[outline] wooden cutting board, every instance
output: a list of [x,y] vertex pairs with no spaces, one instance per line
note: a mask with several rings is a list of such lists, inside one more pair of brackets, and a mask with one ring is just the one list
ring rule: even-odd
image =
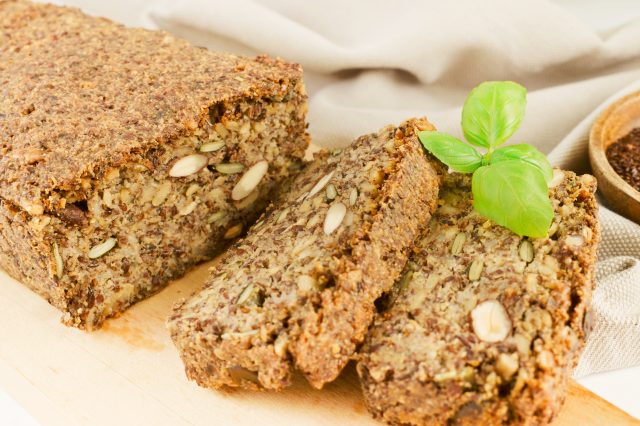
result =
[[[350,365],[339,379],[319,391],[308,386],[302,378],[296,377],[294,386],[282,392],[218,392],[199,388],[185,377],[181,363],[164,327],[164,321],[174,301],[187,296],[203,282],[207,265],[203,265],[155,296],[135,306],[119,318],[108,321],[102,331],[87,333],[60,325],[60,313],[27,289],[0,271],[0,386],[21,404],[33,417],[44,425],[205,425],[381,425],[369,417],[365,409],[354,368]],[[640,425],[639,421],[573,382],[567,401],[556,425]]]

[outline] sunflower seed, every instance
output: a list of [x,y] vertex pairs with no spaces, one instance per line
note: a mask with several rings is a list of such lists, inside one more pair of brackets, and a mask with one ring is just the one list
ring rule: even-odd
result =
[[327,199],[331,200],[335,199],[337,195],[337,191],[334,185],[333,184],[329,184],[326,188],[326,193]]
[[524,261],[528,263],[532,262],[533,261],[534,255],[534,249],[532,244],[531,241],[527,240],[523,240],[520,244],[518,249],[519,257]]
[[228,228],[223,237],[225,239],[231,239],[236,237],[240,235],[244,226],[240,223]]
[[339,227],[343,220],[346,214],[346,206],[342,203],[338,202],[332,204],[329,208],[326,215],[324,223],[324,234],[329,235]]
[[184,157],[177,161],[172,167],[169,172],[170,177],[183,177],[191,175],[198,172],[206,166],[208,160],[204,155],[196,154],[192,154]]
[[101,243],[91,248],[88,253],[88,257],[91,259],[95,259],[101,257],[115,247],[117,240],[114,238],[109,238],[102,243]]
[[456,235],[451,245],[451,253],[454,255],[460,254],[466,241],[467,236],[466,233],[461,232]]
[[223,141],[218,141],[214,142],[211,142],[201,145],[200,150],[202,152],[214,152],[220,149],[225,146],[225,142]]
[[56,268],[56,278],[61,279],[63,275],[64,266],[62,258],[59,251],[59,247],[55,241],[52,245],[53,252]]
[[468,275],[470,281],[474,281],[479,279],[481,275],[483,268],[483,260],[479,259],[475,259],[471,264],[469,268]]
[[226,174],[235,174],[240,173],[244,169],[244,165],[239,163],[222,163],[215,165],[216,170],[221,173]]
[[321,178],[316,184],[309,192],[306,198],[310,198],[323,189],[328,183],[332,177],[335,172],[336,171],[332,171]]
[[358,195],[358,190],[355,188],[354,188],[350,191],[349,198],[349,203],[351,206],[355,205],[356,202],[359,194]]
[[246,197],[256,188],[267,173],[269,165],[267,161],[262,160],[250,167],[243,175],[232,190],[232,198],[235,202]]

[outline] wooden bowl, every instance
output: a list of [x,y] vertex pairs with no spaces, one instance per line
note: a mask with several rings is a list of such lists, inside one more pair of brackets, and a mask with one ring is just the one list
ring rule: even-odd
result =
[[618,100],[607,108],[598,118],[591,130],[589,141],[589,156],[593,172],[598,181],[598,187],[607,202],[608,206],[620,214],[640,224],[640,192],[636,190],[616,173],[606,158],[606,150],[609,145],[627,134],[636,127],[640,127],[640,92],[636,92]]

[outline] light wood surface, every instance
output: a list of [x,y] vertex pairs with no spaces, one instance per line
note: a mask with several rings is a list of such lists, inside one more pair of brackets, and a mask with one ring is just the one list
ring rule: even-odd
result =
[[609,206],[620,214],[640,224],[640,193],[613,170],[606,156],[606,149],[613,143],[627,134],[636,127],[640,127],[640,92],[636,92],[622,98],[615,102],[602,112],[591,129],[589,141],[589,157],[593,172],[598,181],[599,190],[607,200]]
[[[205,264],[155,296],[137,305],[119,318],[108,321],[104,329],[91,334],[65,327],[59,323],[60,313],[27,289],[0,272],[0,386],[21,404],[43,425],[231,425],[380,425],[366,413],[353,365],[349,366],[339,379],[321,391],[314,390],[298,376],[293,387],[282,392],[217,392],[199,388],[184,377],[182,365],[164,327],[164,321],[174,301],[191,293],[207,275]],[[568,399],[557,425],[640,425],[638,421],[580,386],[572,382]]]

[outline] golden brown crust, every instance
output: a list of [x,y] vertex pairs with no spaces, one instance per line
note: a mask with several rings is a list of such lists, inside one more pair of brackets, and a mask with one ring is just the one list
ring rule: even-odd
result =
[[[389,290],[404,264],[414,240],[434,209],[442,168],[437,161],[426,156],[414,133],[417,128],[433,128],[425,120],[414,120],[400,127],[388,126],[378,133],[360,137],[340,154],[316,163],[298,178],[282,203],[249,232],[248,236],[229,250],[213,273],[205,289],[177,307],[169,321],[169,329],[185,364],[187,375],[201,385],[209,387],[235,386],[279,389],[288,385],[293,366],[302,371],[313,386],[318,387],[336,378],[362,340],[374,313],[374,301],[385,291]],[[331,209],[338,205],[346,206],[346,213],[336,229],[327,235],[323,227]],[[318,192],[311,191],[320,181],[325,183]]]
[[209,107],[217,102],[248,97],[282,99],[302,75],[300,66],[264,57],[252,59],[197,48],[164,32],[125,28],[106,19],[88,17],[78,10],[22,1],[0,2],[0,81],[3,87],[0,102],[0,196],[34,215],[61,206],[57,191],[72,191],[80,199],[84,198],[79,178],[97,176],[107,167],[135,161],[150,149],[192,131],[206,120]]
[[394,292],[389,308],[376,319],[361,350],[358,368],[367,405],[374,416],[391,424],[404,425],[467,424],[547,424],[556,416],[565,398],[567,382],[584,344],[585,313],[591,298],[599,232],[594,178],[587,175],[579,177],[570,172],[555,171],[563,178],[550,192],[556,215],[547,238],[524,239],[480,216],[473,210],[469,175],[451,175],[441,191],[441,204],[416,248]]

